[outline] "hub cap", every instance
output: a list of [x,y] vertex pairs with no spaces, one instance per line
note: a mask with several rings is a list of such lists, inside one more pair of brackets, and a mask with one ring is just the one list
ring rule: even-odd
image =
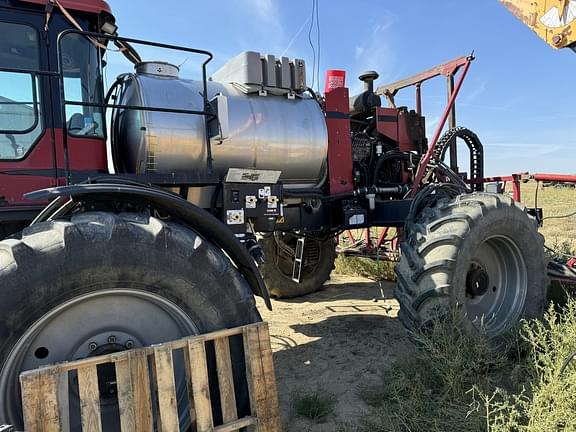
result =
[[510,323],[515,323],[520,317],[524,308],[528,287],[527,270],[523,255],[517,245],[507,236],[494,236],[484,241],[477,249],[466,276],[466,297],[465,304],[467,315],[476,327],[481,328],[489,335],[499,334],[507,329]]

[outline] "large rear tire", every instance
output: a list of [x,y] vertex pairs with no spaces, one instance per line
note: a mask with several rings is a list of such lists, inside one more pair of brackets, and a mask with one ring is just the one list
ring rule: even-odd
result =
[[298,237],[294,234],[277,232],[272,235],[262,238],[259,242],[265,255],[265,262],[260,267],[266,285],[271,295],[277,298],[295,298],[315,292],[321,289],[324,284],[329,278],[334,266],[336,255],[336,240],[332,237],[323,240],[306,237],[304,246],[303,266],[299,283],[292,280],[292,274],[295,250]]
[[[187,336],[260,321],[250,286],[220,250],[191,230],[177,224],[138,214],[118,214],[94,212],[73,216],[71,220],[40,223],[24,230],[20,239],[9,239],[0,243],[0,424],[7,423],[22,429],[22,422],[18,378],[20,372],[48,364],[163,342]],[[117,430],[117,403],[113,400],[102,400],[103,430]],[[244,369],[241,339],[231,344],[236,382],[242,383]],[[178,404],[187,402],[185,379],[177,379]],[[247,408],[247,395],[241,391],[237,398],[240,412]],[[184,378],[184,369],[175,356],[176,375]],[[186,410],[180,410],[183,428],[190,423]],[[71,418],[71,430],[79,430],[79,418]]]
[[433,207],[423,210],[417,220],[406,224],[405,237],[401,244],[401,259],[396,268],[398,279],[396,296],[400,303],[399,320],[410,329],[424,326],[436,317],[443,315],[455,307],[465,313],[464,325],[471,331],[482,329],[489,337],[496,338],[503,335],[523,318],[536,318],[542,315],[545,307],[547,284],[547,262],[544,252],[542,235],[538,233],[535,219],[528,215],[525,207],[506,196],[486,193],[474,193],[441,200]]

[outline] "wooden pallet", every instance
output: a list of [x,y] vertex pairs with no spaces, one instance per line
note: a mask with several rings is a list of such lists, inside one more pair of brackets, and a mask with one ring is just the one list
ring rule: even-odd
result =
[[[87,432],[101,432],[101,398],[99,387],[97,366],[111,363],[115,366],[118,407],[122,432],[161,431],[170,432],[179,431],[179,421],[173,363],[174,350],[183,349],[186,374],[190,414],[197,432],[231,432],[247,427],[249,431],[266,432],[276,432],[281,430],[270,339],[266,322],[224,330],[143,348],[64,363],[24,372],[20,377],[23,405],[25,432],[56,432],[69,430],[69,398],[74,397],[69,390],[69,373],[76,371],[77,375],[82,431]],[[236,335],[243,335],[248,391],[250,399],[251,415],[238,419],[231,361],[229,338]],[[213,341],[216,358],[219,394],[211,394],[208,381],[206,346],[207,341]],[[220,398],[223,424],[217,426],[213,425],[212,399]]]

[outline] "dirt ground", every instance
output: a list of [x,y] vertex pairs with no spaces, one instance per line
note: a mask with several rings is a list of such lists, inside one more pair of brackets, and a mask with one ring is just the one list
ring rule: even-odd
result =
[[[368,279],[335,275],[322,291],[297,299],[286,301],[273,301],[273,312],[268,311],[261,301],[258,305],[263,319],[269,322],[275,364],[282,417],[285,431],[304,431],[317,432],[347,430],[346,426],[355,424],[367,407],[357,396],[358,384],[375,378],[377,373],[399,354],[413,348],[402,326],[396,319],[398,305],[392,294],[394,283],[382,282],[384,298],[382,298],[378,284]],[[292,402],[298,391],[317,389],[333,393],[337,398],[337,403],[333,414],[318,422],[297,416],[292,410]]]

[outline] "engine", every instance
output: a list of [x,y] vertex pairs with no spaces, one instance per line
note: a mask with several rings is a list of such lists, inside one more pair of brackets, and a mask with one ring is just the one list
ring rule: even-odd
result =
[[355,188],[372,187],[387,187],[407,183],[418,159],[426,149],[427,143],[425,135],[425,122],[424,117],[404,107],[385,108],[381,107],[381,97],[374,93],[374,81],[378,78],[378,74],[372,70],[359,75],[359,79],[364,82],[364,91],[350,99],[350,108],[353,160],[353,175]]
[[[375,114],[358,116],[353,123],[352,132],[352,144],[355,187],[385,187],[405,183],[407,182],[406,174],[410,173],[426,146],[424,118],[401,107],[390,117]],[[390,130],[386,130],[384,123],[387,122],[395,124]],[[399,131],[403,132],[400,140],[397,139]],[[384,110],[380,107],[377,111]]]

